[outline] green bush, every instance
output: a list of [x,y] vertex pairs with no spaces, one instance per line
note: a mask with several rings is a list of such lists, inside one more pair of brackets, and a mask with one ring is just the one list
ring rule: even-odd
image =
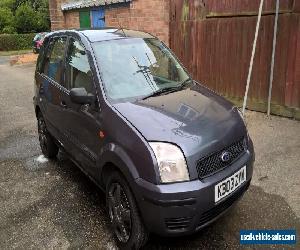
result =
[[10,28],[14,27],[14,17],[12,11],[8,8],[4,8],[0,7],[0,33],[4,33],[5,32],[4,29],[9,27]]
[[33,41],[35,34],[31,33],[32,34],[0,34],[0,51],[4,51],[17,50],[29,49],[32,47]]
[[16,10],[15,17],[15,22],[16,26],[15,26],[19,34],[20,33],[24,33],[36,31],[37,24],[38,18],[37,14],[32,7],[28,4],[23,4]]

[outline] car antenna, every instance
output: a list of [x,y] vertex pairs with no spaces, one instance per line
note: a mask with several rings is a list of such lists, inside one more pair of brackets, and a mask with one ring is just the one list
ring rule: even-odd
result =
[[120,24],[119,19],[118,20],[119,30],[123,30],[122,31],[125,37],[127,37],[126,33],[125,33],[123,28]]

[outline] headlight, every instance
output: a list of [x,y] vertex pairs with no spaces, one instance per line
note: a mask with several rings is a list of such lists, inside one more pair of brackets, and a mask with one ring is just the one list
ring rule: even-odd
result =
[[150,145],[156,157],[158,164],[161,180],[162,183],[169,183],[174,182],[189,181],[189,175],[186,162],[183,154],[180,148],[172,144],[167,143],[155,142],[151,142]]

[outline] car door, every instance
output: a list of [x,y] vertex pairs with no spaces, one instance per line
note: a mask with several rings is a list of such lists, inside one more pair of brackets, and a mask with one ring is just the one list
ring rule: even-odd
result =
[[64,67],[64,57],[67,40],[67,37],[55,37],[50,40],[46,50],[41,71],[39,77],[41,82],[40,95],[42,99],[42,103],[43,105],[42,110],[45,117],[46,123],[49,131],[59,140],[63,140],[61,133],[62,129],[60,117],[61,100],[62,86],[62,75]]
[[[66,146],[68,151],[72,154],[73,158],[80,163],[82,167],[92,175],[96,173],[95,169],[96,165],[97,154],[99,154],[102,145],[102,141],[99,135],[101,129],[99,105],[97,100],[96,102],[90,105],[81,105],[71,102],[69,91],[62,94],[62,102],[64,106],[61,113],[63,117],[67,122],[64,125],[64,132],[69,139],[69,143]],[[96,96],[96,93],[93,74],[89,62],[85,49],[81,43],[73,37],[69,39],[65,65],[65,79],[68,90],[75,88],[85,88],[88,93]]]

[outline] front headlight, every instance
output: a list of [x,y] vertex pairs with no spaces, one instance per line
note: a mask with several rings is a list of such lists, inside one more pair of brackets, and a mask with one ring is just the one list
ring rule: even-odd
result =
[[180,182],[189,180],[189,175],[186,162],[183,154],[180,148],[174,145],[169,143],[155,142],[149,142],[150,145],[156,157],[158,164],[161,181],[163,183]]

